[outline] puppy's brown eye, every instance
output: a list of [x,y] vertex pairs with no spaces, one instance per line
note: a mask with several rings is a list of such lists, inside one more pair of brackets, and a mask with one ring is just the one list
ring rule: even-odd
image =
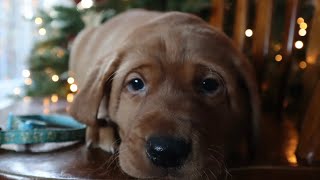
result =
[[129,91],[143,91],[145,89],[145,85],[142,79],[138,78],[133,78],[135,79],[130,80],[127,87]]
[[201,86],[201,91],[205,93],[213,93],[218,90],[220,84],[219,83],[217,79],[211,78],[207,78],[203,80],[202,79]]

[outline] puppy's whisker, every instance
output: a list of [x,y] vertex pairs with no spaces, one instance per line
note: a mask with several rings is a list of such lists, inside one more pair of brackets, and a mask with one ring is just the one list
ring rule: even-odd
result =
[[194,142],[194,144],[200,144],[199,140],[199,136],[198,133],[194,132],[191,133],[192,139]]
[[108,171],[111,166],[112,165],[116,164],[117,165],[119,164],[115,162],[117,161],[115,160],[118,160],[120,153],[122,153],[129,150],[129,148],[124,148],[126,149],[122,149],[120,152],[119,150],[110,158],[112,158],[110,162],[108,159],[108,166],[106,168]]
[[208,170],[216,180],[218,180],[216,175],[212,172],[214,171],[211,171],[209,168]]
[[212,148],[208,148],[208,152],[209,151],[212,153],[214,153],[218,155],[223,159],[224,159],[224,157],[223,153],[218,150]]
[[221,172],[222,166],[223,166],[221,162],[214,156],[211,155],[210,158],[218,163],[219,169],[219,175]]
[[118,169],[116,170],[120,170],[122,172],[121,168],[117,162],[116,160],[118,160],[118,156],[116,156],[111,160],[113,161],[109,162],[108,166],[106,168],[105,172],[113,172],[113,169],[114,171],[117,167]]
[[232,175],[231,174],[228,170],[229,169],[225,168],[226,178],[226,180],[229,176],[230,178],[231,179],[232,179]]
[[196,164],[192,163],[192,168],[193,166],[192,171],[195,173],[192,174],[192,178],[190,179],[199,179],[197,178],[202,177],[202,174],[200,170],[202,169],[198,166],[200,165],[194,165]]
[[204,175],[206,176],[207,180],[211,180],[210,179],[207,173],[206,174],[206,170],[203,170]]
[[[102,170],[104,171],[102,172],[106,172],[103,170],[108,169],[108,167],[113,163],[110,163],[110,162],[114,161],[115,155],[111,155],[105,162],[100,165],[99,166],[99,167],[95,169],[90,173],[96,173],[101,171]],[[105,166],[107,165],[108,165],[106,169]],[[108,164],[109,162],[110,164]]]

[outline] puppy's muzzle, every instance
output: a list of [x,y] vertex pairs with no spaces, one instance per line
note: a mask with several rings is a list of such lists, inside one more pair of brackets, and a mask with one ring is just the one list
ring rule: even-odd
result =
[[189,143],[185,140],[181,138],[177,138],[169,136],[152,136],[147,140],[146,145],[146,152],[147,156],[151,161],[153,164],[159,167],[166,168],[176,168],[182,166],[185,161],[190,153],[191,151],[191,143]]

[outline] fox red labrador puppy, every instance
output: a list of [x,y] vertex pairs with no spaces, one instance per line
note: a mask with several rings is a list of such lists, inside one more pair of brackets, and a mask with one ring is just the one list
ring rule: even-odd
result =
[[[199,18],[188,14],[176,12],[163,13],[135,10],[121,14],[98,27],[85,30],[75,40],[71,54],[70,67],[80,89],[70,109],[70,113],[76,118],[88,125],[87,134],[87,144],[98,146],[107,151],[112,152],[117,151],[121,169],[130,176],[138,178],[166,178],[197,179],[204,178],[215,179],[224,178],[226,174],[225,160],[229,157],[229,152],[236,152],[239,148],[239,143],[246,139],[249,124],[254,124],[258,116],[258,102],[257,89],[253,75],[253,70],[243,56],[226,36]],[[114,123],[117,128],[102,125],[102,121]],[[116,133],[121,141],[116,143]]]

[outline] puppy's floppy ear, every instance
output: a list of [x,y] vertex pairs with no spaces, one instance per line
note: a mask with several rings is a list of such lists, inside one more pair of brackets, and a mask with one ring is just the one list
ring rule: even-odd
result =
[[255,77],[255,72],[253,66],[251,66],[249,61],[242,55],[240,56],[241,60],[236,62],[236,66],[240,73],[241,77],[244,82],[245,87],[246,86],[250,100],[250,104],[251,114],[252,124],[254,127],[254,129],[257,129],[260,116],[260,101],[258,85],[257,80]]
[[259,92],[257,80],[255,77],[255,71],[253,67],[240,51],[236,50],[237,51],[237,55],[233,58],[234,60],[234,64],[238,71],[240,75],[241,82],[246,90],[249,97],[250,109],[250,124],[248,136],[249,144],[249,152],[252,156],[254,158],[256,150],[258,147],[258,142],[260,131],[259,133],[260,113],[261,113],[260,100]]
[[[109,95],[104,93],[106,83],[112,83],[108,81],[111,80],[120,63],[120,59],[117,53],[113,53],[115,54],[107,55],[102,58],[97,62],[95,66],[90,69],[87,75],[83,85],[76,95],[74,100],[69,109],[69,113],[78,120],[90,126],[94,126],[98,124],[97,123],[98,113],[101,104],[103,107],[107,107],[108,99]],[[107,109],[105,109],[105,113],[103,113],[103,117],[107,115]]]

